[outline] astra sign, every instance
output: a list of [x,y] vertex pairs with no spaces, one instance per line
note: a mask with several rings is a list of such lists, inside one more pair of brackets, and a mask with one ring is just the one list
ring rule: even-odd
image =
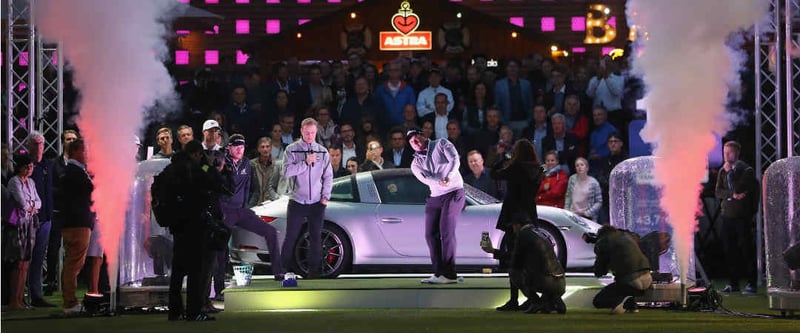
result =
[[429,50],[432,49],[432,31],[416,31],[420,24],[419,17],[414,13],[408,1],[402,1],[399,11],[392,16],[391,23],[395,31],[381,31],[379,35],[380,39],[380,50],[385,51]]

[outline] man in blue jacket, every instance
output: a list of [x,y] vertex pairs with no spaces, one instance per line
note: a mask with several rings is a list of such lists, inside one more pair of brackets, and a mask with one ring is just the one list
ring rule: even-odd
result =
[[313,279],[321,276],[321,264],[322,260],[321,251],[321,235],[325,208],[331,195],[333,173],[330,158],[325,147],[316,142],[317,126],[317,121],[312,118],[305,118],[301,124],[301,139],[289,145],[286,149],[284,157],[284,176],[288,181],[289,191],[291,195],[287,209],[287,217],[286,236],[283,246],[284,265],[291,268],[291,261],[294,257],[294,250],[304,222],[307,218],[310,238],[309,251],[307,260],[308,268],[305,277]]
[[378,116],[383,128],[391,128],[403,124],[403,108],[408,104],[416,105],[416,94],[413,88],[401,79],[402,75],[400,62],[392,62],[387,66],[388,76],[388,80],[375,88],[375,97],[383,103],[384,114]]

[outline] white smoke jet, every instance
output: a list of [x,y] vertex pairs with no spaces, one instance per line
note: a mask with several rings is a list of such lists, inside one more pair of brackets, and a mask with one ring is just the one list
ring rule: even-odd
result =
[[173,82],[162,62],[168,50],[164,41],[167,31],[165,14],[178,4],[176,0],[81,0],[75,1],[53,0],[40,0],[35,2],[34,14],[39,31],[46,39],[61,42],[66,59],[74,70],[74,83],[81,93],[79,127],[88,147],[88,169],[94,176],[94,209],[97,213],[99,227],[103,234],[103,245],[108,262],[112,291],[116,289],[120,235],[124,228],[125,214],[136,167],[135,158],[136,148],[132,139],[141,127],[143,111],[159,100],[174,100]]
[[654,155],[658,156],[654,171],[657,181],[664,185],[661,203],[662,209],[667,213],[674,232],[673,236],[681,267],[681,282],[686,283],[686,273],[696,228],[696,214],[701,183],[706,173],[706,157],[715,144],[715,133],[722,137],[730,127],[725,107],[730,86],[738,85],[738,71],[746,57],[728,46],[731,34],[750,27],[766,14],[767,1],[758,0],[629,0],[627,11],[629,24],[636,25],[646,38],[640,38],[633,59],[633,70],[642,76],[648,88],[646,104],[648,120],[642,134],[644,140],[655,145]]

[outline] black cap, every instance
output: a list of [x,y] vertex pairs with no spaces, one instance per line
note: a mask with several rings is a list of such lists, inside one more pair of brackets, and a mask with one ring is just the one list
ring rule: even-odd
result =
[[406,139],[407,141],[411,139],[413,136],[418,135],[424,135],[423,131],[420,131],[422,130],[415,128],[411,128],[413,129],[409,129],[406,134]]
[[244,136],[240,134],[234,134],[232,135],[231,135],[228,141],[228,146],[235,146],[244,145],[246,144]]

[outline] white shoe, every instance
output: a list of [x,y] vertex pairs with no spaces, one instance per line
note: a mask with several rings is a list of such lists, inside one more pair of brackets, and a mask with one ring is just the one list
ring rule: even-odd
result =
[[437,276],[429,279],[425,279],[428,281],[422,283],[439,284],[454,284],[458,282],[458,280],[456,279],[450,279],[443,276]]
[[625,304],[629,301],[628,300],[633,298],[633,296],[626,296],[618,305],[611,310],[611,314],[621,314],[626,312]]
[[82,304],[79,303],[72,307],[63,309],[63,313],[68,315],[73,314],[81,314],[79,313],[83,312],[83,308]]
[[429,277],[421,280],[420,282],[424,284],[427,284],[436,283],[432,281],[436,281],[439,277],[440,276],[433,275]]

